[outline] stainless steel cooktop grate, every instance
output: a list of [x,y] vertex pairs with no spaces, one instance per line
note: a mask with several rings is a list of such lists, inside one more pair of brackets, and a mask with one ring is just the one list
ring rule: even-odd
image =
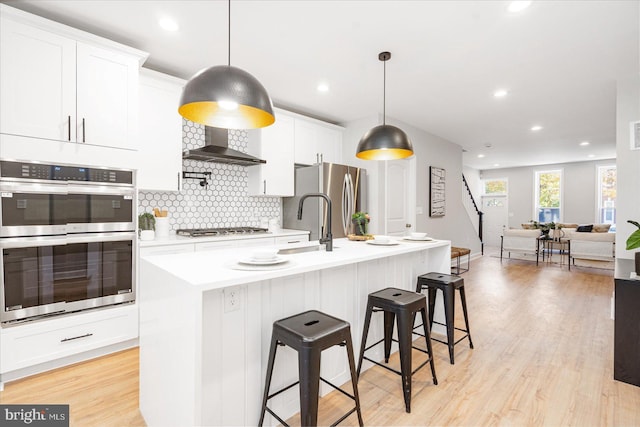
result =
[[242,235],[249,234],[258,234],[267,233],[269,229],[256,227],[232,227],[228,228],[210,228],[188,229],[179,229],[175,231],[179,235],[193,237],[216,236]]

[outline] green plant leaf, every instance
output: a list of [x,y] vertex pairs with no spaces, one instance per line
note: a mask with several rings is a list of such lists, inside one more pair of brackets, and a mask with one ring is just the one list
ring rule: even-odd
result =
[[627,220],[627,222],[632,224],[639,228],[640,230],[640,223],[637,222],[632,220]]
[[628,238],[626,242],[626,249],[629,250],[640,248],[640,227],[639,225],[639,229],[633,232]]

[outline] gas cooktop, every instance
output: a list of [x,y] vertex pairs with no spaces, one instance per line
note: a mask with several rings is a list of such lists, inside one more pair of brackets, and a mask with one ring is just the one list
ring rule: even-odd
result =
[[175,231],[179,235],[191,237],[220,236],[255,234],[260,234],[267,233],[269,229],[256,227],[231,227],[229,228],[210,228],[188,229],[179,229]]

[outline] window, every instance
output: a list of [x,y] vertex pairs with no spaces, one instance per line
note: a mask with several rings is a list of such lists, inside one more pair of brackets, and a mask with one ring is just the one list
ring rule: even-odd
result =
[[534,217],[539,222],[556,222],[561,221],[562,183],[562,170],[550,170],[546,171],[535,171],[535,206]]
[[507,179],[489,179],[483,181],[484,186],[483,189],[485,195],[507,195]]
[[597,177],[598,181],[597,190],[597,222],[602,223],[616,225],[616,193],[617,171],[615,165],[597,166]]

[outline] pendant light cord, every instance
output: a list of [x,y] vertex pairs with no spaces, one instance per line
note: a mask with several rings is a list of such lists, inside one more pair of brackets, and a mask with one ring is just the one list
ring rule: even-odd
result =
[[383,125],[386,125],[386,61],[387,60],[383,61]]
[[228,66],[230,66],[230,55],[231,50],[230,46],[231,42],[231,12],[230,10],[231,0],[228,0]]

